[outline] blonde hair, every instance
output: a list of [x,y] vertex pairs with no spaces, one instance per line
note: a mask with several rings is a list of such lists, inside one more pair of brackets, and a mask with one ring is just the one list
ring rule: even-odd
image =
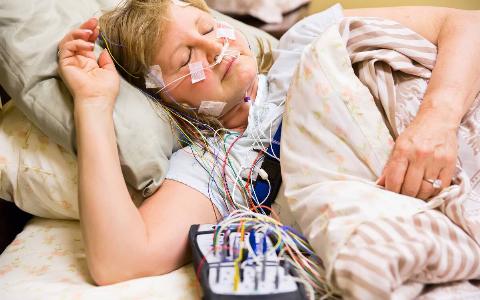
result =
[[[207,115],[199,114],[190,109],[186,109],[180,105],[162,100],[157,89],[147,89],[145,83],[145,75],[148,73],[159,45],[151,41],[161,41],[165,26],[169,16],[169,10],[172,0],[124,0],[114,9],[102,15],[99,20],[101,35],[105,44],[117,65],[117,69],[125,79],[151,96],[157,102],[166,107],[170,111],[177,124],[189,140],[200,140],[202,135],[210,135],[216,130],[223,127],[218,119]],[[271,45],[268,45],[268,51],[261,40],[257,39],[259,47],[258,65],[260,73],[266,73],[272,64]],[[209,8],[204,0],[184,0],[182,1],[209,13]]]

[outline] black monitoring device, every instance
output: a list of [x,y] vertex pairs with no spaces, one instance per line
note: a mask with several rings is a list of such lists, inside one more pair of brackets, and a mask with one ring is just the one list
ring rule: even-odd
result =
[[189,237],[195,269],[203,291],[205,300],[234,300],[238,299],[267,300],[302,300],[307,298],[303,285],[296,281],[295,273],[289,263],[279,257],[273,248],[275,244],[266,234],[256,234],[252,231],[245,232],[241,240],[241,234],[237,229],[218,234],[216,247],[213,249],[213,244],[216,226],[211,224],[203,225],[194,225],[190,228]]

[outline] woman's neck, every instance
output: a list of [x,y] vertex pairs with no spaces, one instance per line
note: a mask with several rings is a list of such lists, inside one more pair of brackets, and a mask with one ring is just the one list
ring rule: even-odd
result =
[[224,116],[222,117],[221,121],[226,128],[233,130],[240,131],[244,131],[248,124],[248,117],[251,104],[255,99],[257,95],[258,85],[258,76],[255,76],[255,79],[249,87],[246,92],[245,97],[251,99],[250,102],[243,102],[238,105]]

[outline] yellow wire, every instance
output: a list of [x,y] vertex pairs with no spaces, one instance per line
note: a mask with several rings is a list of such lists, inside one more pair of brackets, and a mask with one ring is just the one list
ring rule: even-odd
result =
[[105,38],[102,32],[101,34],[100,34],[105,43],[107,50],[110,55],[110,56],[120,68],[122,68],[126,73],[132,77],[139,79],[138,78],[140,77],[136,76],[135,76],[130,73],[116,60],[111,51],[107,40]]

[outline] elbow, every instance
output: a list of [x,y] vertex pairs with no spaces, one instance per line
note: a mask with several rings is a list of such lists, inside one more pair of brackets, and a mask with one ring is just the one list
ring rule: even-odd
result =
[[119,260],[114,260],[110,258],[92,257],[87,259],[88,267],[91,278],[95,284],[99,286],[103,286],[110,285],[140,277],[141,276],[135,276],[132,269],[126,266],[125,261]]
[[110,268],[104,264],[99,263],[95,263],[95,265],[90,265],[89,268],[90,275],[94,283],[99,286],[105,286],[115,284],[124,281],[128,280],[135,279],[127,274],[122,274],[121,271]]
[[169,273],[172,270],[168,268],[154,267],[154,264],[147,264],[142,261],[135,261],[103,259],[92,259],[88,261],[88,266],[91,277],[94,283],[99,286],[103,286],[110,285],[126,281],[145,277],[161,275]]
[[98,286],[106,286],[114,284],[119,282],[121,281],[117,281],[112,278],[111,277],[98,274],[99,273],[90,272],[90,274],[92,278],[94,284]]

